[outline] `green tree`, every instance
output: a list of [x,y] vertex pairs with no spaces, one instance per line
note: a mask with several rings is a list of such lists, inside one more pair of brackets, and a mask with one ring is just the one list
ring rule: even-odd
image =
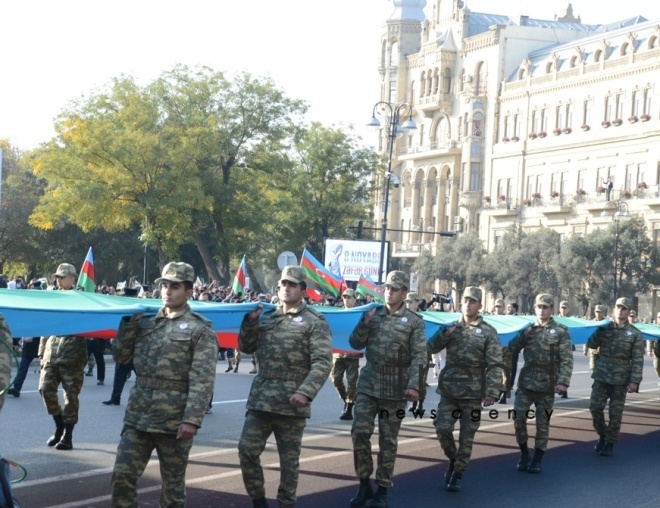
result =
[[371,192],[370,175],[377,162],[377,156],[372,150],[360,146],[358,137],[335,128],[327,128],[314,122],[308,129],[301,130],[296,138],[295,149],[291,155],[292,165],[284,170],[281,175],[273,175],[272,185],[277,191],[274,196],[273,213],[276,220],[275,226],[280,233],[281,248],[298,251],[303,246],[319,259],[322,255],[325,239],[331,237],[343,238],[355,235],[348,230],[359,221],[368,219],[370,215],[368,200]]
[[443,239],[438,253],[435,257],[426,251],[416,260],[414,267],[420,279],[430,283],[436,279],[447,280],[459,296],[467,285],[480,285],[482,281],[481,264],[486,252],[475,230],[452,238]]

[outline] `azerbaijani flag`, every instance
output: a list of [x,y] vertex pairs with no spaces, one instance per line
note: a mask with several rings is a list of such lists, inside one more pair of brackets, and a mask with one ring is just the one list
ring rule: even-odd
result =
[[236,296],[239,293],[244,294],[245,281],[247,272],[246,261],[246,256],[244,255],[234,278],[232,285],[232,290]]
[[92,247],[90,247],[87,254],[85,259],[78,279],[77,286],[82,287],[86,293],[95,293],[95,275],[93,255]]
[[371,278],[367,275],[361,275],[357,285],[356,292],[366,297],[368,295],[372,297],[375,301],[380,303],[384,303],[384,299],[383,294],[379,291],[377,286]]
[[304,249],[301,260],[301,267],[303,267],[306,273],[308,279],[308,283],[311,283],[318,288],[322,289],[335,296],[339,296],[341,290],[342,278],[333,274],[326,268],[312,255],[305,249]]

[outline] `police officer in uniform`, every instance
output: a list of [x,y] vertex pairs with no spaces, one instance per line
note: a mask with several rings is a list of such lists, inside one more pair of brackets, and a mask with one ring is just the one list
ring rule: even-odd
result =
[[[356,474],[360,481],[358,493],[350,502],[350,506],[364,506],[371,499],[369,506],[379,508],[387,507],[387,490],[391,485],[396,456],[398,435],[402,420],[396,413],[405,414],[406,400],[413,402],[418,400],[424,370],[428,363],[425,342],[425,328],[423,318],[406,308],[405,301],[409,286],[409,276],[401,271],[392,271],[387,275],[384,294],[385,305],[366,312],[349,337],[349,344],[356,350],[366,348],[366,363],[361,372],[358,385],[354,419],[351,432],[353,444]],[[370,477],[374,470],[370,439],[374,431],[376,416],[379,424],[379,450],[376,474],[377,492],[373,492]]]
[[[359,360],[364,357],[363,353],[347,352],[333,353],[333,369],[331,375],[334,385],[340,397],[344,403],[343,411],[339,418],[342,420],[353,420],[353,414],[352,413],[357,392],[357,383],[359,375]],[[342,294],[343,305],[346,309],[354,307],[357,302],[355,289],[347,288]],[[344,382],[344,377],[346,377],[346,385]]]
[[295,507],[299,470],[299,460],[302,438],[307,419],[311,416],[311,403],[329,376],[332,366],[332,342],[330,329],[324,317],[305,303],[306,277],[304,269],[298,266],[285,266],[278,284],[279,307],[259,320],[263,307],[246,315],[239,333],[239,349],[246,354],[256,353],[259,369],[253,381],[247,403],[246,417],[238,448],[243,481],[255,507],[268,507],[265,494],[263,469],[260,462],[260,456],[270,435],[274,432],[280,458],[281,478],[277,496],[280,507]]
[[[434,425],[439,442],[450,463],[444,477],[444,481],[449,492],[460,492],[463,475],[468,466],[472,450],[474,437],[480,425],[481,407],[492,405],[496,400],[502,383],[502,350],[499,338],[495,329],[484,321],[479,313],[482,307],[482,293],[481,288],[470,286],[463,291],[461,306],[462,315],[455,325],[445,330],[441,329],[432,336],[428,343],[428,348],[432,354],[447,348],[447,361],[439,379],[437,391],[441,396]],[[459,446],[457,448],[453,433],[456,421],[460,420]]]
[[[592,386],[590,406],[594,427],[599,437],[595,447],[596,452],[603,456],[611,456],[620,431],[624,406],[627,393],[637,393],[642,378],[644,351],[644,347],[641,333],[627,321],[633,304],[627,297],[616,299],[613,321],[607,325],[598,329],[588,341],[587,346],[592,349],[599,349],[599,354],[596,358],[594,370],[591,377],[595,380]],[[605,424],[604,409],[609,400],[609,423]]]
[[[48,446],[61,450],[71,450],[73,446],[72,441],[72,435],[74,427],[78,420],[79,404],[78,397],[83,385],[84,375],[84,370],[87,360],[87,347],[85,338],[74,336],[52,336],[41,338],[38,351],[38,355],[41,360],[41,370],[39,390],[49,414],[53,416],[56,426],[54,434],[47,441]],[[61,263],[53,275],[59,290],[74,290],[77,274],[74,266],[67,263]],[[61,383],[64,396],[64,408],[60,405],[58,394],[58,388]]]
[[169,262],[163,269],[162,276],[155,281],[161,289],[163,306],[154,317],[146,317],[142,314],[122,319],[117,336],[113,344],[113,357],[119,365],[133,362],[136,372],[136,382],[129,397],[112,477],[112,507],[117,508],[137,507],[137,481],[142,474],[155,447],[159,457],[162,482],[160,506],[185,507],[185,474],[194,435],[201,426],[207,405],[213,393],[216,361],[218,350],[217,340],[208,320],[189,309],[188,300],[193,296],[194,271],[191,265],[181,262]]
[[[535,311],[537,319],[534,325],[520,332],[509,343],[509,348],[512,353],[523,351],[524,365],[520,372],[514,405],[514,424],[516,439],[522,453],[517,467],[518,471],[538,474],[542,472],[541,462],[546,449],[549,433],[550,418],[553,410],[555,393],[562,394],[568,389],[573,368],[573,357],[570,336],[566,327],[556,322],[552,316],[554,309],[554,296],[542,293],[535,297]],[[535,408],[536,432],[533,460],[529,462],[527,423],[528,412],[534,403]]]

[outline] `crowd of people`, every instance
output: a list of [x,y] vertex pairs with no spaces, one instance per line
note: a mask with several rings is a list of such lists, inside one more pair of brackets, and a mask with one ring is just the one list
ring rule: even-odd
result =
[[[162,306],[155,316],[133,315],[122,319],[111,349],[116,364],[115,381],[123,379],[106,405],[119,405],[126,373],[136,371],[136,382],[129,397],[112,477],[112,505],[119,507],[137,507],[137,483],[154,449],[159,453],[162,481],[161,506],[185,506],[185,472],[194,437],[212,401],[219,347],[209,321],[192,310],[188,301],[277,303],[275,311],[265,312],[262,304],[244,316],[238,338],[238,351],[252,356],[254,377],[247,402],[247,411],[238,449],[244,485],[255,507],[268,506],[260,457],[271,434],[275,434],[280,460],[281,476],[277,499],[281,507],[295,506],[302,438],[314,398],[330,376],[343,406],[339,419],[352,421],[351,433],[358,492],[349,502],[351,506],[386,507],[396,460],[398,435],[408,402],[412,411],[423,412],[429,367],[433,366],[440,402],[433,412],[438,443],[449,461],[443,480],[449,492],[460,492],[480,422],[481,409],[503,401],[514,385],[519,354],[524,355],[512,411],[516,441],[520,449],[517,471],[539,474],[547,447],[555,395],[566,396],[573,371],[573,350],[569,330],[554,318],[554,295],[538,294],[534,302],[535,321],[502,347],[497,331],[483,319],[481,288],[465,287],[460,300],[460,318],[451,326],[439,329],[427,342],[423,317],[417,312],[426,306],[416,293],[409,291],[409,275],[398,270],[389,273],[384,284],[384,305],[367,309],[348,338],[352,351],[333,351],[331,331],[323,315],[306,301],[307,278],[301,266],[284,267],[275,294],[247,292],[243,296],[217,284],[195,284],[194,268],[184,262],[167,263],[156,282]],[[639,391],[645,351],[641,333],[632,325],[636,317],[629,298],[616,299],[610,322],[599,328],[584,347],[590,356],[594,381],[589,405],[596,434],[595,451],[602,456],[611,456],[618,439],[627,394]],[[75,336],[23,339],[23,360],[13,387],[8,390],[10,365],[0,353],[0,408],[5,391],[17,397],[31,361],[38,357],[41,366],[39,392],[56,428],[45,444],[58,450],[73,450],[73,431],[78,419],[78,399],[90,354],[87,339]],[[52,276],[56,290],[74,290],[77,274],[74,266],[63,262]],[[346,289],[338,300],[323,303],[353,309],[360,303],[354,290]],[[517,303],[496,299],[493,314],[517,314]],[[371,440],[377,420],[380,452],[375,467],[371,451]],[[536,434],[530,448],[527,427],[531,406],[535,409]],[[660,341],[647,345],[646,352],[655,356],[657,374]],[[225,357],[233,371],[239,365],[233,350],[224,350]],[[9,345],[10,331],[0,317],[0,337]],[[570,315],[569,304],[561,301],[559,315]],[[606,308],[598,306],[596,320],[606,317]],[[57,396],[60,384],[64,394],[63,405]],[[450,305],[440,297],[433,304]],[[459,424],[458,441],[454,437],[454,427]],[[605,419],[604,408],[609,407],[609,421]]]

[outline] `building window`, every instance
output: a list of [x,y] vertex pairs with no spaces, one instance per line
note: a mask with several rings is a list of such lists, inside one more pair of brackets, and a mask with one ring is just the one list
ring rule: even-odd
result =
[[591,99],[588,99],[584,101],[583,106],[583,125],[588,126],[592,125],[591,124],[591,117],[593,102]]
[[617,93],[616,96],[616,119],[623,119],[624,94],[622,93]]
[[451,92],[452,78],[452,73],[450,68],[445,68],[443,72],[443,93],[446,94],[450,94]]
[[422,72],[421,74],[420,81],[420,92],[419,96],[421,100],[425,95],[426,79],[426,72]]
[[632,92],[631,111],[631,116],[636,116],[640,114],[639,111],[639,102],[640,94],[639,90],[635,90]]
[[392,103],[396,103],[397,101],[397,87],[396,80],[391,80],[389,86],[390,84],[389,91],[389,102]]
[[432,92],[433,84],[433,75],[431,70],[430,69],[427,73],[427,88],[426,92],[427,96],[430,96]]
[[469,191],[477,191],[481,189],[481,163],[477,162],[470,162],[470,184]]
[[537,127],[537,120],[538,116],[536,110],[532,110],[531,123],[531,131],[532,133],[536,133],[538,132]]
[[570,60],[569,66],[571,67],[569,68],[575,68],[577,64],[578,58],[578,56],[573,56]]
[[651,113],[651,100],[652,94],[650,88],[645,88],[643,92],[644,109],[643,113],[650,115]]
[[481,62],[478,66],[477,79],[477,85],[476,87],[477,91],[477,95],[481,96],[486,95],[487,87],[487,67],[485,62]]
[[438,94],[439,88],[439,70],[435,68],[433,83],[433,95]]
[[604,121],[610,121],[614,119],[612,115],[613,115],[613,99],[610,95],[605,97],[604,112]]
[[597,63],[601,61],[602,55],[602,50],[596,50],[594,54],[594,63]]

